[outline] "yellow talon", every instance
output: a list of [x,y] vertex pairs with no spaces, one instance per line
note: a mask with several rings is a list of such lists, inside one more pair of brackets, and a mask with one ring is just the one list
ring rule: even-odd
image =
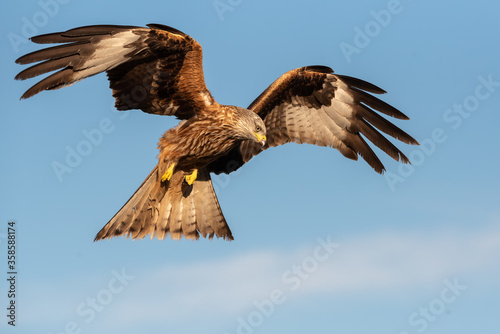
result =
[[175,165],[173,162],[169,167],[164,174],[161,179],[162,182],[168,181],[170,180],[172,176],[174,171]]
[[197,169],[194,169],[192,173],[188,175],[185,176],[185,179],[188,185],[192,185],[195,181],[197,177]]

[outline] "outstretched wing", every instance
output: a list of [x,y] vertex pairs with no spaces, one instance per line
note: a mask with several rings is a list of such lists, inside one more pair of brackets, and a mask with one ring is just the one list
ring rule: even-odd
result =
[[33,42],[42,44],[49,43],[63,43],[60,45],[40,50],[23,56],[15,61],[20,64],[39,63],[19,73],[15,79],[23,80],[53,71],[60,70],[45,78],[26,91],[21,98],[28,98],[44,90],[52,90],[67,86],[86,78],[102,72],[107,73],[116,102],[115,106],[119,110],[140,109],[147,113],[165,115],[174,115],[182,119],[186,119],[200,112],[206,111],[216,104],[205,84],[202,63],[202,47],[194,39],[180,31],[170,27],[151,23],[147,28],[131,26],[102,25],[88,26],[72,29],[65,32],[54,33],[32,37]]
[[267,131],[267,144],[263,148],[247,140],[227,155],[212,163],[209,167],[211,171],[217,173],[234,171],[264,149],[284,144],[290,142],[311,144],[336,148],[347,158],[357,160],[359,154],[378,174],[386,170],[380,160],[367,143],[364,138],[370,141],[398,162],[409,163],[409,159],[378,130],[408,144],[419,144],[409,135],[377,113],[378,112],[400,119],[409,119],[402,112],[368,93],[379,94],[386,93],[381,88],[359,79],[341,75],[335,75],[330,68],[322,66],[307,66],[287,72],[270,85],[249,107],[264,119]]

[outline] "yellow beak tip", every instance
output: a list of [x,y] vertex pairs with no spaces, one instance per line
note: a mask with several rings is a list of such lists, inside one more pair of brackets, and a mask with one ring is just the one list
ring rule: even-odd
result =
[[261,135],[255,132],[254,133],[256,137],[258,142],[263,146],[266,144],[267,138],[265,135]]

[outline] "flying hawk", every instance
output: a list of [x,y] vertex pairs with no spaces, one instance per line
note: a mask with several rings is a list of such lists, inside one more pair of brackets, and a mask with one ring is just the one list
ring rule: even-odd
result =
[[179,30],[159,24],[148,24],[148,28],[133,26],[99,25],[80,27],[63,32],[40,35],[30,39],[36,43],[60,43],[60,45],[33,52],[16,59],[18,64],[38,63],[17,74],[16,79],[22,80],[58,70],[37,83],[25,92],[22,98],[28,98],[44,90],[57,89],[106,71],[118,110],[140,109],[146,113],[175,116],[182,121],[175,127],[165,132],[157,145],[160,151],[158,164],[128,201],[98,233],[95,240],[125,235],[134,239],[148,235],[162,239],[169,233],[172,239],[185,238],[198,239],[200,235],[211,238],[215,235],[231,241],[233,237],[221,210],[211,182],[210,173],[231,173],[267,148],[291,142],[333,147],[350,159],[357,160],[358,154],[378,173],[384,172],[384,166],[366,142],[366,138],[398,162],[409,163],[408,158],[383,135],[379,130],[407,144],[419,144],[412,137],[381,116],[377,112],[400,119],[409,119],[402,112],[370,94],[384,94],[384,90],[368,82],[348,76],[334,74],[331,68],[323,66],[306,66],[286,72],[273,83],[246,109],[217,103],[205,85],[202,63],[202,47],[194,39]]

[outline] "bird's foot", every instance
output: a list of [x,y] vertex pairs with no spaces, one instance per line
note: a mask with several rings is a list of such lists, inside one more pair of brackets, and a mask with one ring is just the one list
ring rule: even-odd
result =
[[197,177],[197,169],[194,169],[192,173],[188,175],[185,176],[185,180],[188,185],[192,185],[195,181]]
[[175,166],[175,163],[172,163],[168,168],[164,174],[161,179],[162,182],[169,181],[171,178],[173,174]]

